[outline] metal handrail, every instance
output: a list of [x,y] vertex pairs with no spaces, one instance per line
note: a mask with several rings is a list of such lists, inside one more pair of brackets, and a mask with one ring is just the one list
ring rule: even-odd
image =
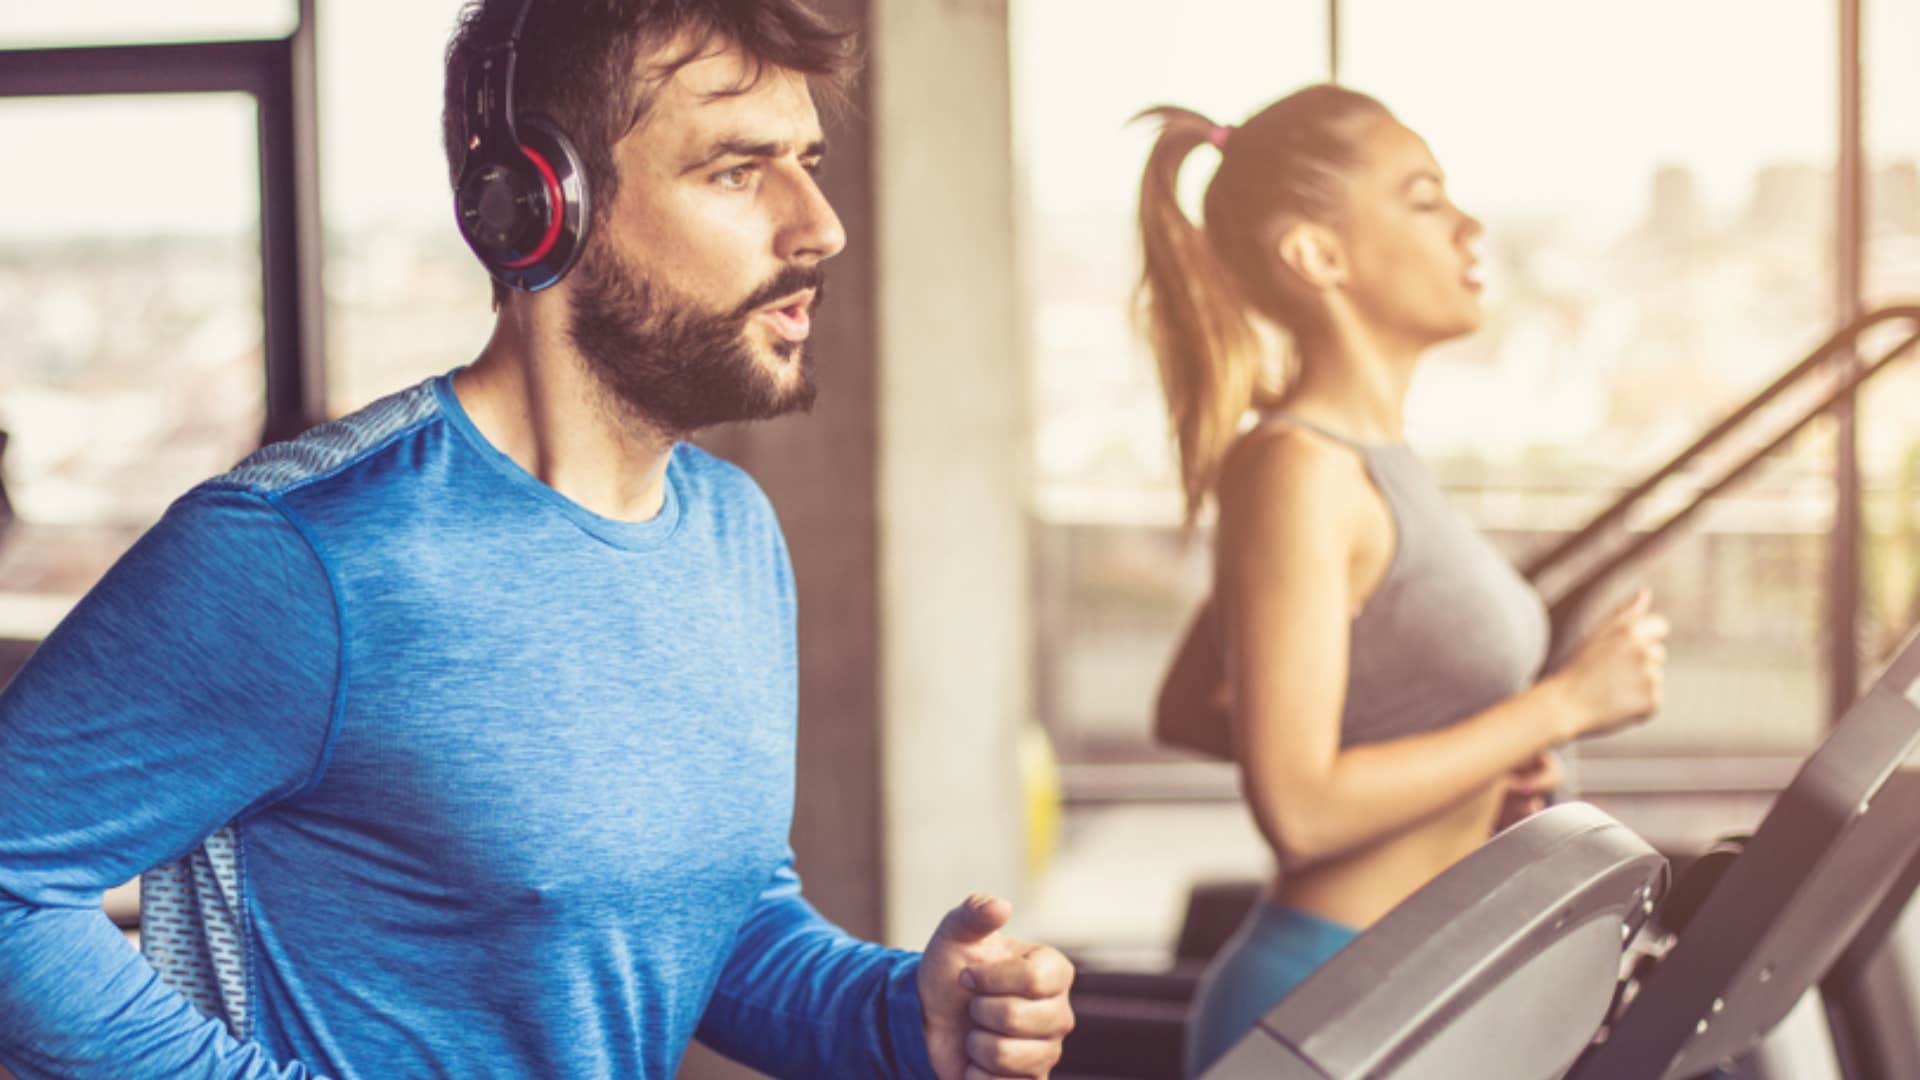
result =
[[[1733,484],[1817,417],[1831,410],[1862,384],[1920,343],[1920,305],[1890,305],[1865,314],[1838,330],[1776,380],[1618,498],[1578,530],[1526,564],[1522,571],[1545,595],[1556,632],[1561,631],[1589,597],[1619,571],[1646,556],[1689,519],[1709,500]],[[1758,448],[1749,452],[1717,479],[1705,484],[1689,501],[1656,526],[1633,534],[1625,547],[1559,590],[1542,586],[1542,579],[1560,566],[1586,554],[1610,537],[1635,505],[1737,431],[1775,399],[1816,375],[1829,375],[1836,355],[1851,348],[1862,334],[1882,324],[1903,318],[1914,327],[1910,334],[1870,363],[1850,365],[1826,394],[1798,414],[1790,424]]]

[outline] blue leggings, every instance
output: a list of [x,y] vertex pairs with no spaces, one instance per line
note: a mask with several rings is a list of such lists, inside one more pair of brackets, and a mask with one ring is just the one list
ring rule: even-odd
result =
[[1185,1046],[1185,1071],[1188,1078],[1196,1077],[1252,1029],[1264,1014],[1356,936],[1358,931],[1302,911],[1263,900],[1253,910],[1209,965],[1199,983],[1187,1027]]

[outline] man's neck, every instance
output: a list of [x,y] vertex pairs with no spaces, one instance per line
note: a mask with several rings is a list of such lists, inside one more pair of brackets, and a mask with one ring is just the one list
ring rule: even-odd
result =
[[508,303],[501,312],[492,338],[472,364],[455,375],[454,391],[475,427],[493,446],[558,493],[593,513],[617,521],[651,520],[663,506],[666,465],[676,440],[643,420],[609,394],[567,340],[561,327],[545,324],[520,310],[530,305]]

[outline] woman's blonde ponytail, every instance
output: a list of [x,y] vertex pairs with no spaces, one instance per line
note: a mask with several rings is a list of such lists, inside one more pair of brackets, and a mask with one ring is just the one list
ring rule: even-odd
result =
[[1141,185],[1138,216],[1144,259],[1137,306],[1144,334],[1155,356],[1178,452],[1187,525],[1192,525],[1213,485],[1220,463],[1253,401],[1262,368],[1261,344],[1239,286],[1201,228],[1190,221],[1177,202],[1179,169],[1195,147],[1220,140],[1223,130],[1196,112],[1163,105],[1136,116],[1159,121],[1161,129],[1150,154]]

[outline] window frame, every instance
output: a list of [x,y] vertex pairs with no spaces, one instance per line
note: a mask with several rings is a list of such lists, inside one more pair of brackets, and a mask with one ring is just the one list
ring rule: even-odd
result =
[[0,49],[0,98],[241,92],[253,97],[256,105],[265,382],[264,442],[291,436],[319,421],[325,396],[320,202],[318,188],[314,0],[299,0],[298,22],[286,38],[156,44]]

